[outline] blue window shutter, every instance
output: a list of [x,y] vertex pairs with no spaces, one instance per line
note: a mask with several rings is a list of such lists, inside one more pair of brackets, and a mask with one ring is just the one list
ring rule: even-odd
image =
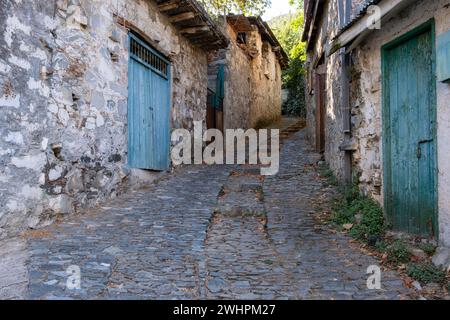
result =
[[450,82],[450,31],[443,34],[438,36],[437,41],[437,73],[438,81],[443,82]]

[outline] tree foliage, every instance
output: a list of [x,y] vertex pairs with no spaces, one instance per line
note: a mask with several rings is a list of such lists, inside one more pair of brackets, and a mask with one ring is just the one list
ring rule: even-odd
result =
[[304,63],[306,59],[306,48],[305,43],[301,42],[301,37],[303,30],[304,21],[303,6],[303,0],[290,0],[295,9],[294,13],[278,17],[271,21],[270,25],[285,51],[289,54],[290,62],[288,69],[283,72],[283,78],[284,88],[289,90],[288,100],[283,106],[283,112],[287,114],[306,117],[305,96],[305,74]]
[[[288,89],[289,93],[288,101],[284,104],[283,109],[284,114],[288,114],[306,117],[305,96],[305,75],[304,64],[306,57],[306,53],[305,44],[301,42],[301,37],[303,30],[304,19],[303,10],[303,0],[290,0],[290,4],[295,8],[294,13],[276,18],[269,23],[284,49],[288,54],[290,58],[290,64],[288,69],[283,72],[283,78],[284,88]],[[214,18],[232,13],[250,16],[258,16],[263,14],[266,9],[270,6],[272,0],[198,0]]]
[[265,9],[271,4],[271,0],[198,0],[206,9],[212,16],[226,15],[230,13],[243,14],[249,16],[258,16],[264,13]]

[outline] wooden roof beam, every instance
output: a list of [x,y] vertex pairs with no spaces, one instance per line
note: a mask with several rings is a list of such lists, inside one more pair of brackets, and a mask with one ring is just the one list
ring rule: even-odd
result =
[[194,19],[197,16],[192,12],[187,12],[179,14],[169,17],[170,22],[175,24],[181,22]]
[[193,35],[200,33],[209,32],[210,30],[211,29],[207,26],[198,26],[194,27],[189,27],[181,29],[180,32],[183,34],[195,34]]
[[169,1],[164,3],[158,4],[158,7],[161,12],[165,12],[179,8],[180,4],[179,1]]

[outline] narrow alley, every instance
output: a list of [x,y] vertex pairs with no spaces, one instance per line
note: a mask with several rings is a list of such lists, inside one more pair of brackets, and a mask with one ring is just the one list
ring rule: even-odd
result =
[[[314,300],[450,300],[450,152],[446,152],[450,133],[450,0],[217,0],[65,0],[39,1],[4,0],[0,6],[0,300],[92,300],[191,301],[195,303],[214,301],[247,301]],[[197,315],[195,307],[189,312],[174,308],[173,315]],[[246,314],[265,313],[257,306]]]
[[[344,235],[335,232],[315,220],[315,203],[329,197],[330,189],[325,188],[314,167],[320,158],[307,143],[303,129],[286,139],[281,151],[280,172],[277,176],[263,178],[253,166],[196,166],[180,168],[153,186],[121,197],[100,208],[67,219],[45,229],[30,233],[17,242],[6,261],[10,261],[10,279],[0,281],[0,290],[10,295],[2,298],[56,299],[311,299],[412,299],[414,292],[404,288],[402,279],[394,272],[382,272],[382,290],[367,290],[367,268],[380,262],[365,254]],[[69,290],[67,269],[75,266],[80,272],[80,289]],[[2,286],[10,285],[11,290],[5,290]]]

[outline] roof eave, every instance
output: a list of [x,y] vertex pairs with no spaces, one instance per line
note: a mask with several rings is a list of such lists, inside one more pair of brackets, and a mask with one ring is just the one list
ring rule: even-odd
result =
[[317,30],[323,14],[323,10],[326,0],[315,0],[314,5],[310,5],[309,13],[307,15],[307,19],[306,19],[304,32],[302,36],[302,41],[307,43],[306,51],[312,50],[314,46],[314,42],[317,35]]
[[[332,41],[328,54],[331,55],[340,49],[340,48],[347,47],[347,52],[351,51],[357,46],[370,34],[376,29],[371,26],[374,20],[372,15],[367,13],[367,9],[371,6],[367,6],[361,14],[354,19],[346,26],[338,32],[337,36]],[[377,5],[380,10],[381,23],[389,19],[409,5],[418,0],[382,0],[377,2]]]
[[266,38],[275,50],[274,50],[276,54],[282,68],[283,69],[287,68],[289,64],[289,58],[270,27],[267,22],[266,22],[260,17],[250,16],[252,17],[247,17],[243,15],[229,15],[226,20],[235,19],[245,19],[251,24],[256,25],[261,35]]
[[267,22],[266,22],[260,17],[258,17],[258,21],[260,25],[264,28],[264,32],[269,36],[271,44],[278,52],[276,53],[279,53],[278,58],[280,62],[281,67],[284,69],[289,65],[289,57],[285,51],[270,27]]
[[301,37],[302,42],[306,42],[308,39],[309,31],[311,23],[313,19],[313,8],[316,8],[312,4],[314,0],[306,0],[304,4],[305,6],[304,17],[305,15],[304,24],[305,24],[304,29],[302,35],[302,39]]
[[207,51],[220,49],[228,47],[229,43],[228,39],[218,26],[212,19],[200,3],[195,0],[156,0],[160,12],[168,16],[170,21],[181,33],[185,37],[193,44]]

